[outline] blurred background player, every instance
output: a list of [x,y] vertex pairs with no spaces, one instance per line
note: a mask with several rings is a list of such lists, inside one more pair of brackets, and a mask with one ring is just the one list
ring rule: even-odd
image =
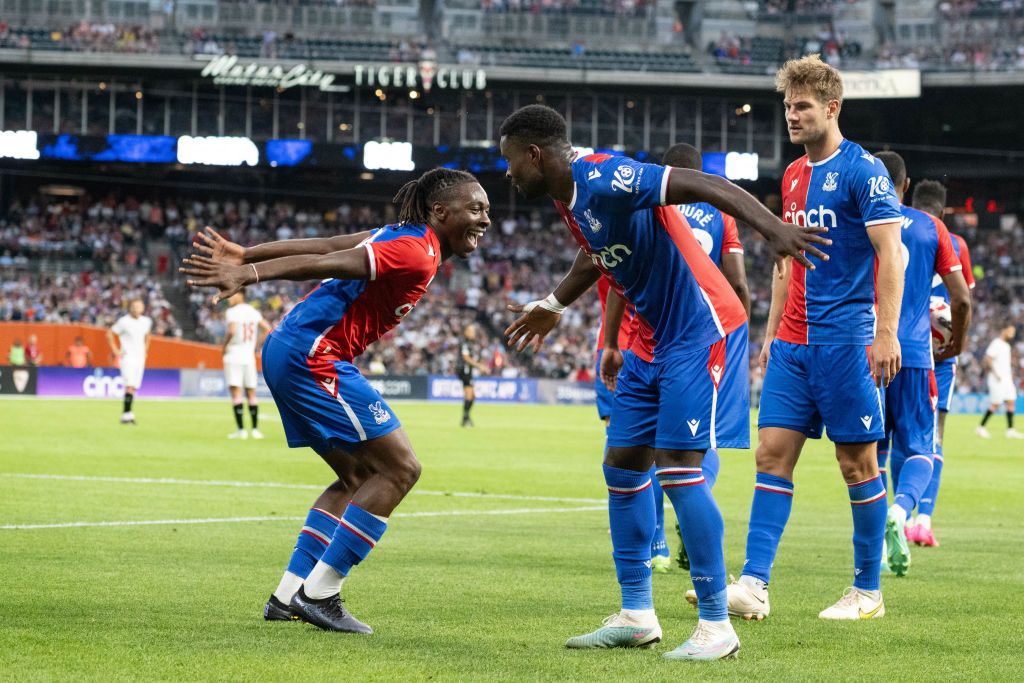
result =
[[80,336],[76,336],[73,344],[69,345],[65,353],[65,365],[68,367],[77,368],[92,367],[92,350],[85,344],[84,339]]
[[227,241],[209,227],[194,246],[198,253],[183,261],[189,286],[218,288],[214,302],[262,280],[322,281],[288,313],[268,337],[263,349],[263,373],[280,412],[289,448],[311,447],[338,477],[316,500],[300,533],[285,574],[264,607],[266,621],[301,619],[324,630],[368,634],[373,630],[347,612],[340,595],[343,581],[377,544],[387,528],[389,516],[417,482],[422,468],[395,413],[352,362],[368,347],[400,323],[424,295],[441,262],[454,254],[464,258],[473,252],[490,224],[488,196],[472,174],[457,170],[434,169],[405,184],[395,197],[400,222],[367,232],[324,238],[284,240],[245,248]]
[[990,438],[990,434],[985,426],[989,418],[1005,403],[1007,423],[1006,439],[1023,439],[1024,435],[1015,429],[1013,423],[1017,392],[1012,373],[1012,348],[1010,343],[1015,339],[1016,329],[1013,325],[1007,325],[1000,330],[999,336],[992,340],[986,350],[983,361],[986,372],[989,396],[989,407],[975,431],[980,438]]
[[471,323],[464,328],[461,342],[459,348],[459,353],[457,367],[457,375],[463,384],[464,400],[461,427],[474,427],[470,414],[475,398],[475,393],[473,383],[476,371],[486,374],[489,370],[488,366],[479,360],[480,350],[477,338],[477,330],[475,324]]
[[[883,560],[897,576],[905,575],[910,567],[911,558],[905,526],[930,482],[935,451],[938,394],[933,369],[935,362],[955,357],[964,349],[971,316],[970,293],[948,231],[940,218],[901,204],[910,182],[903,158],[895,152],[885,151],[876,155],[889,172],[902,215],[901,239],[904,262],[904,286],[898,331],[903,367],[885,391],[886,437],[878,443],[878,464],[884,485],[886,461],[891,449],[891,472],[893,501],[888,511],[885,536],[886,554]],[[930,305],[933,279],[939,275],[949,292],[952,323],[952,336],[949,344],[933,357]]]
[[[650,548],[656,523],[649,468],[656,462],[658,478],[673,504],[691,560],[691,575],[697,579],[699,623],[689,639],[664,657],[685,660],[716,660],[735,656],[741,646],[727,615],[722,515],[699,467],[708,447],[749,447],[749,398],[746,317],[739,300],[672,205],[708,200],[737,214],[764,235],[777,253],[802,257],[803,250],[819,254],[813,243],[828,241],[811,230],[784,225],[749,194],[729,182],[695,171],[641,163],[629,158],[598,154],[576,158],[568,140],[566,121],[555,109],[541,105],[529,105],[514,112],[501,124],[500,150],[508,165],[508,178],[528,200],[549,195],[580,248],[570,271],[546,299],[510,309],[524,313],[506,329],[511,345],[521,351],[533,343],[535,349],[558,323],[563,310],[606,274],[617,290],[634,305],[644,334],[655,341],[653,355],[630,354],[617,379],[603,468],[608,491],[613,554],[621,595],[621,609],[593,632],[568,639],[568,648],[646,647],[661,640],[662,632],[653,606]],[[602,361],[602,376],[609,362],[608,354]]]
[[141,386],[153,325],[152,319],[144,315],[145,307],[141,299],[133,299],[129,305],[129,312],[118,319],[107,332],[107,339],[113,354],[119,361],[121,376],[124,386],[123,411],[121,418],[121,424],[135,424],[135,417],[132,408],[135,394]]
[[783,218],[799,225],[826,227],[833,242],[814,271],[794,259],[773,282],[771,307],[760,362],[765,371],[758,421],[757,469],[742,577],[729,586],[729,613],[759,620],[769,615],[768,587],[777,549],[792,509],[795,467],[807,438],[820,438],[826,428],[847,486],[853,519],[853,584],[834,605],[818,613],[820,618],[846,620],[882,617],[885,611],[880,588],[881,554],[886,521],[886,494],[878,473],[876,444],[884,435],[880,387],[886,387],[899,370],[901,357],[897,331],[903,288],[899,208],[886,167],[859,145],[843,138],[838,122],[843,100],[843,81],[838,71],[814,55],[786,62],[776,75],[776,90],[784,94],[785,115],[791,143],[805,146],[805,154],[787,167],[782,180]]
[[269,332],[271,328],[259,311],[244,301],[244,293],[238,292],[228,299],[229,307],[225,313],[226,332],[223,344],[223,359],[225,376],[229,389],[237,430],[228,435],[229,439],[246,439],[248,435],[243,426],[243,388],[248,406],[252,426],[251,434],[254,439],[261,439],[265,436],[258,430],[258,403],[256,392],[258,378],[255,355],[261,334]]
[[[944,428],[956,382],[957,356],[935,362],[935,372],[938,397],[937,410],[936,449],[931,480],[918,504],[918,514],[906,527],[907,540],[922,546],[935,547],[939,545],[932,527],[934,512],[937,501],[945,455]],[[916,183],[912,197],[913,207],[937,217],[942,217],[946,205],[947,191],[941,182],[930,180],[922,180]],[[962,266],[961,270],[970,291],[974,289],[975,284],[968,246],[961,236],[950,232],[953,247]],[[950,300],[948,291],[940,278],[934,277],[933,282],[932,297],[940,299],[948,305]]]

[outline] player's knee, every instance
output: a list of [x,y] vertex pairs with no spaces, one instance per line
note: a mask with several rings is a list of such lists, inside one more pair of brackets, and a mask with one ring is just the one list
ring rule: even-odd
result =
[[405,491],[411,490],[421,476],[422,467],[414,453],[410,450],[395,458],[387,474],[397,487]]

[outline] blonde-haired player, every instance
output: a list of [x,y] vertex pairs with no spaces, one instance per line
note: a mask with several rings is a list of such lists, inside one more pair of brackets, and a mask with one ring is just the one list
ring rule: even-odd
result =
[[129,312],[118,319],[107,332],[108,342],[115,356],[119,357],[121,376],[124,387],[123,412],[121,418],[121,424],[135,424],[135,417],[132,409],[135,392],[141,387],[153,324],[152,319],[144,315],[145,305],[141,299],[134,299],[129,304]]
[[240,291],[228,299],[229,307],[225,314],[227,330],[223,344],[225,374],[232,402],[237,429],[227,436],[231,439],[247,439],[248,435],[243,426],[243,405],[242,390],[245,390],[252,426],[251,434],[254,439],[262,439],[263,435],[258,429],[258,404],[256,395],[257,373],[255,354],[260,331],[269,332],[271,328],[260,312],[244,301],[244,296]]

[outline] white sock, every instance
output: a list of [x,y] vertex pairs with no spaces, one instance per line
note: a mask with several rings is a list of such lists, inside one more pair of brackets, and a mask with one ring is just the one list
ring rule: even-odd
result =
[[767,593],[768,586],[764,581],[752,576],[745,575],[741,575],[738,583],[747,587],[754,591],[758,596],[762,596]]
[[721,621],[712,621],[703,619],[699,619],[699,624],[701,624],[713,631],[723,633],[733,632],[734,630],[728,618]]
[[877,602],[881,599],[881,594],[880,590],[866,590],[857,588],[856,590],[861,594]]
[[647,627],[656,625],[658,622],[655,611],[652,607],[652,609],[633,610],[623,609],[620,611],[620,615],[624,620],[629,622],[634,625]]
[[889,509],[888,516],[896,520],[900,525],[905,525],[907,518],[907,512],[901,505],[893,504]]
[[303,590],[306,596],[312,599],[323,599],[340,593],[341,587],[344,579],[336,569],[319,560],[303,584]]
[[916,524],[926,529],[931,529],[931,519],[930,515],[919,514],[916,519]]
[[302,578],[288,571],[286,571],[273,595],[284,604],[288,605],[291,599],[298,590],[303,582]]

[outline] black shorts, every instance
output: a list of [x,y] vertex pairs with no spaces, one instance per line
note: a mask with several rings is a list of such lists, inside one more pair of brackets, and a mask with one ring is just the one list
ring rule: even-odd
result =
[[473,383],[474,376],[472,371],[463,371],[458,373],[458,377],[462,382],[464,387],[472,387]]

